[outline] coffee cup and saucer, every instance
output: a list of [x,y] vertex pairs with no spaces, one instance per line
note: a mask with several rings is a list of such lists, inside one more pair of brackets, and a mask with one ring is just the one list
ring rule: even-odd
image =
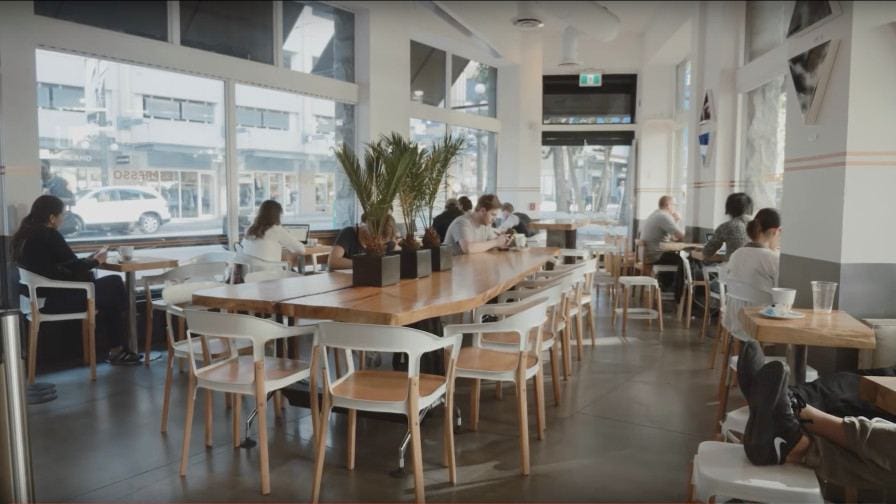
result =
[[800,319],[805,318],[805,314],[791,310],[792,306],[795,300],[796,290],[787,288],[772,288],[771,293],[773,303],[760,311],[760,314],[768,318],[783,319]]

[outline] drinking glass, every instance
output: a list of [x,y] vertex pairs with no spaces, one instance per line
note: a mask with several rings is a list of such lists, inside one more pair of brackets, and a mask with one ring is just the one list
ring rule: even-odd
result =
[[813,311],[820,313],[831,313],[838,282],[812,281],[811,283],[813,303]]

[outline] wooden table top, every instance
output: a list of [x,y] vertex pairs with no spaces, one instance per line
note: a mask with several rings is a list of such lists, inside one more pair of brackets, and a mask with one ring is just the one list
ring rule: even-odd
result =
[[876,344],[873,330],[843,311],[836,310],[829,314],[816,313],[811,310],[798,309],[793,311],[805,313],[806,318],[793,320],[770,319],[759,314],[760,307],[744,308],[739,315],[740,321],[744,329],[760,342],[782,344],[790,344],[842,348],[873,349]]
[[694,259],[700,261],[715,263],[720,263],[726,261],[726,255],[715,254],[709,257],[704,257],[702,250],[694,250],[690,252],[690,256]]
[[130,261],[122,261],[119,257],[108,258],[106,262],[97,266],[100,269],[117,272],[134,272],[144,270],[164,269],[177,267],[179,265],[177,260],[164,258],[159,258],[140,256],[134,256]]
[[862,376],[860,383],[860,398],[873,404],[880,409],[896,416],[896,377],[868,376]]
[[695,243],[679,242],[670,241],[666,242],[660,242],[659,249],[663,251],[671,251],[676,252],[687,249],[702,249],[705,244],[699,243]]
[[280,304],[279,311],[284,315],[303,318],[323,319],[386,325],[406,325],[429,318],[464,312],[485,304],[489,300],[510,288],[553,258],[558,248],[529,248],[502,252],[496,251],[473,255],[455,256],[452,270],[445,272],[435,272],[428,278],[403,280],[398,284],[382,288],[370,287],[354,287],[322,294],[287,300]]
[[318,245],[314,246],[305,246],[305,256],[318,255],[329,254],[333,247],[328,245]]
[[551,219],[545,220],[534,220],[528,226],[533,229],[556,230],[562,230],[567,231],[574,230],[588,225],[592,222],[587,219],[569,219],[567,220]]
[[340,272],[333,272],[324,274],[312,275],[244,284],[228,285],[197,291],[193,296],[193,303],[209,307],[232,311],[245,311],[270,314],[277,313],[277,305],[282,301],[302,296],[318,294],[351,287],[352,280],[351,275]]

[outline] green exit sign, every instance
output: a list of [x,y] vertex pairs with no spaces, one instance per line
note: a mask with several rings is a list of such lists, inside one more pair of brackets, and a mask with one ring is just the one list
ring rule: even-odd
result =
[[579,87],[598,87],[602,86],[602,73],[579,73]]

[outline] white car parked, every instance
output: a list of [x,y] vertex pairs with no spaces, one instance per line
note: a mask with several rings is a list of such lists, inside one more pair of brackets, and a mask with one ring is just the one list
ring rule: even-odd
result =
[[75,234],[87,229],[119,229],[127,231],[134,227],[147,234],[155,233],[160,226],[170,221],[171,217],[166,200],[157,191],[144,187],[116,186],[112,187],[103,187],[91,190],[81,195],[69,209],[70,213],[68,231]]

